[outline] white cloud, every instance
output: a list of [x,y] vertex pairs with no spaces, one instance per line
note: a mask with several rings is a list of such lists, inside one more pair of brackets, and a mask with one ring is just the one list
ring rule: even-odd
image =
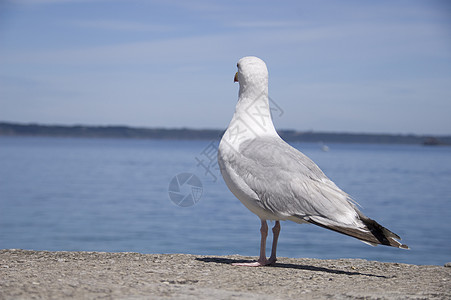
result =
[[76,21],[69,21],[69,23],[81,28],[94,29],[108,30],[117,31],[127,31],[150,32],[163,32],[174,31],[175,27],[167,25],[157,24],[153,24],[138,22],[129,21],[107,20],[80,20]]
[[[395,25],[358,27],[350,26],[320,27],[313,28],[257,30],[240,32],[192,36],[140,42],[125,43],[103,46],[85,46],[78,49],[52,50],[41,52],[3,53],[3,60],[8,62],[25,63],[65,63],[69,64],[90,63],[150,63],[175,62],[179,63],[215,59],[227,56],[246,55],[250,52],[277,55],[274,51],[283,51],[290,50],[292,55],[301,60],[306,51],[319,56],[326,51],[331,60],[330,54],[335,53],[341,58],[351,55],[354,56],[353,47],[359,46],[359,51],[365,53],[365,58],[373,53],[375,59],[386,52],[397,56],[408,48],[410,54],[420,52],[424,54],[439,54],[436,47],[431,47],[430,39],[436,38],[435,28],[420,24],[416,26],[399,26]],[[115,30],[171,30],[165,26],[156,26],[130,22],[89,21],[76,23],[81,26],[88,26]],[[339,45],[336,49],[330,49],[330,45]],[[378,45],[380,49],[373,49]],[[296,53],[300,48],[302,52]],[[446,49],[442,49],[444,55]]]
[[105,1],[109,1],[107,0],[11,0],[12,3],[22,5],[33,5],[52,4],[65,4],[70,3],[85,2],[89,2],[98,1],[96,2]]
[[240,28],[253,29],[265,29],[272,28],[270,29],[281,28],[288,28],[292,29],[294,27],[298,27],[302,25],[302,23],[297,21],[293,21],[273,20],[265,20],[261,21],[238,21],[232,22],[225,24],[227,26]]

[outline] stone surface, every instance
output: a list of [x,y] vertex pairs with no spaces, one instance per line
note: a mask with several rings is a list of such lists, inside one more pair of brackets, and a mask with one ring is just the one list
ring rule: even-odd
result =
[[13,250],[0,250],[0,299],[29,299],[34,298],[57,299],[91,299],[96,298],[119,299],[142,299],[153,298],[176,299],[321,299],[325,298],[342,299],[451,299],[451,269],[443,266],[422,266],[351,259],[329,260],[280,258],[275,266],[254,268],[232,266],[231,263],[254,260],[254,257],[230,256],[210,256],[175,254],[106,253],[100,252],[58,252]]

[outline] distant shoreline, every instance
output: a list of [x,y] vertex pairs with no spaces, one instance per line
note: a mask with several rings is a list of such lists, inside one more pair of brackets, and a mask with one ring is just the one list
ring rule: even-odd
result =
[[[167,128],[150,128],[119,126],[101,126],[67,125],[27,124],[4,122],[0,122],[0,136],[37,136],[60,137],[115,138],[156,139],[179,140],[219,140],[225,130],[213,129]],[[344,143],[390,144],[421,144],[430,146],[445,145],[451,145],[451,135],[445,136],[422,135],[408,134],[409,135],[398,134],[345,133],[322,132],[287,130],[278,130],[280,136],[285,140],[291,142]]]

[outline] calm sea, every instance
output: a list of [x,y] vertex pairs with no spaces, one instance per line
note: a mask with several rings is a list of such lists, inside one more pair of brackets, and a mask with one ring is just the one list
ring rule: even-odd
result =
[[[149,140],[20,137],[0,137],[0,248],[18,248],[39,250],[96,251],[129,251],[145,253],[184,253],[214,255],[236,254],[257,256],[259,252],[259,219],[247,210],[228,190],[211,158],[215,153],[215,141],[171,141]],[[451,259],[451,147],[429,147],[413,145],[385,145],[331,144],[328,151],[323,151],[320,144],[294,143],[293,145],[313,159],[336,184],[353,196],[361,206],[364,213],[400,235],[412,250],[401,250],[382,246],[372,247],[346,236],[314,226],[283,222],[278,251],[278,256],[320,258],[361,258],[379,261],[442,265]],[[176,202],[184,195],[194,195],[183,203],[197,202],[194,206],[183,207],[173,204],[168,193],[169,188]],[[192,175],[186,184],[182,182]]]

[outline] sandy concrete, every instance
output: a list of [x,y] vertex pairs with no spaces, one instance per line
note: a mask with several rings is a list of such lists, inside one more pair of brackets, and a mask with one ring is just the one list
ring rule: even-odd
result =
[[69,299],[92,299],[96,298],[113,299],[298,299],[328,298],[345,299],[451,299],[451,267],[437,266],[423,266],[350,259],[332,260],[280,258],[275,266],[257,268],[232,266],[231,263],[251,260],[256,258],[237,256],[209,256],[174,254],[107,253],[99,252],[57,252],[14,250],[0,250],[0,299]]

